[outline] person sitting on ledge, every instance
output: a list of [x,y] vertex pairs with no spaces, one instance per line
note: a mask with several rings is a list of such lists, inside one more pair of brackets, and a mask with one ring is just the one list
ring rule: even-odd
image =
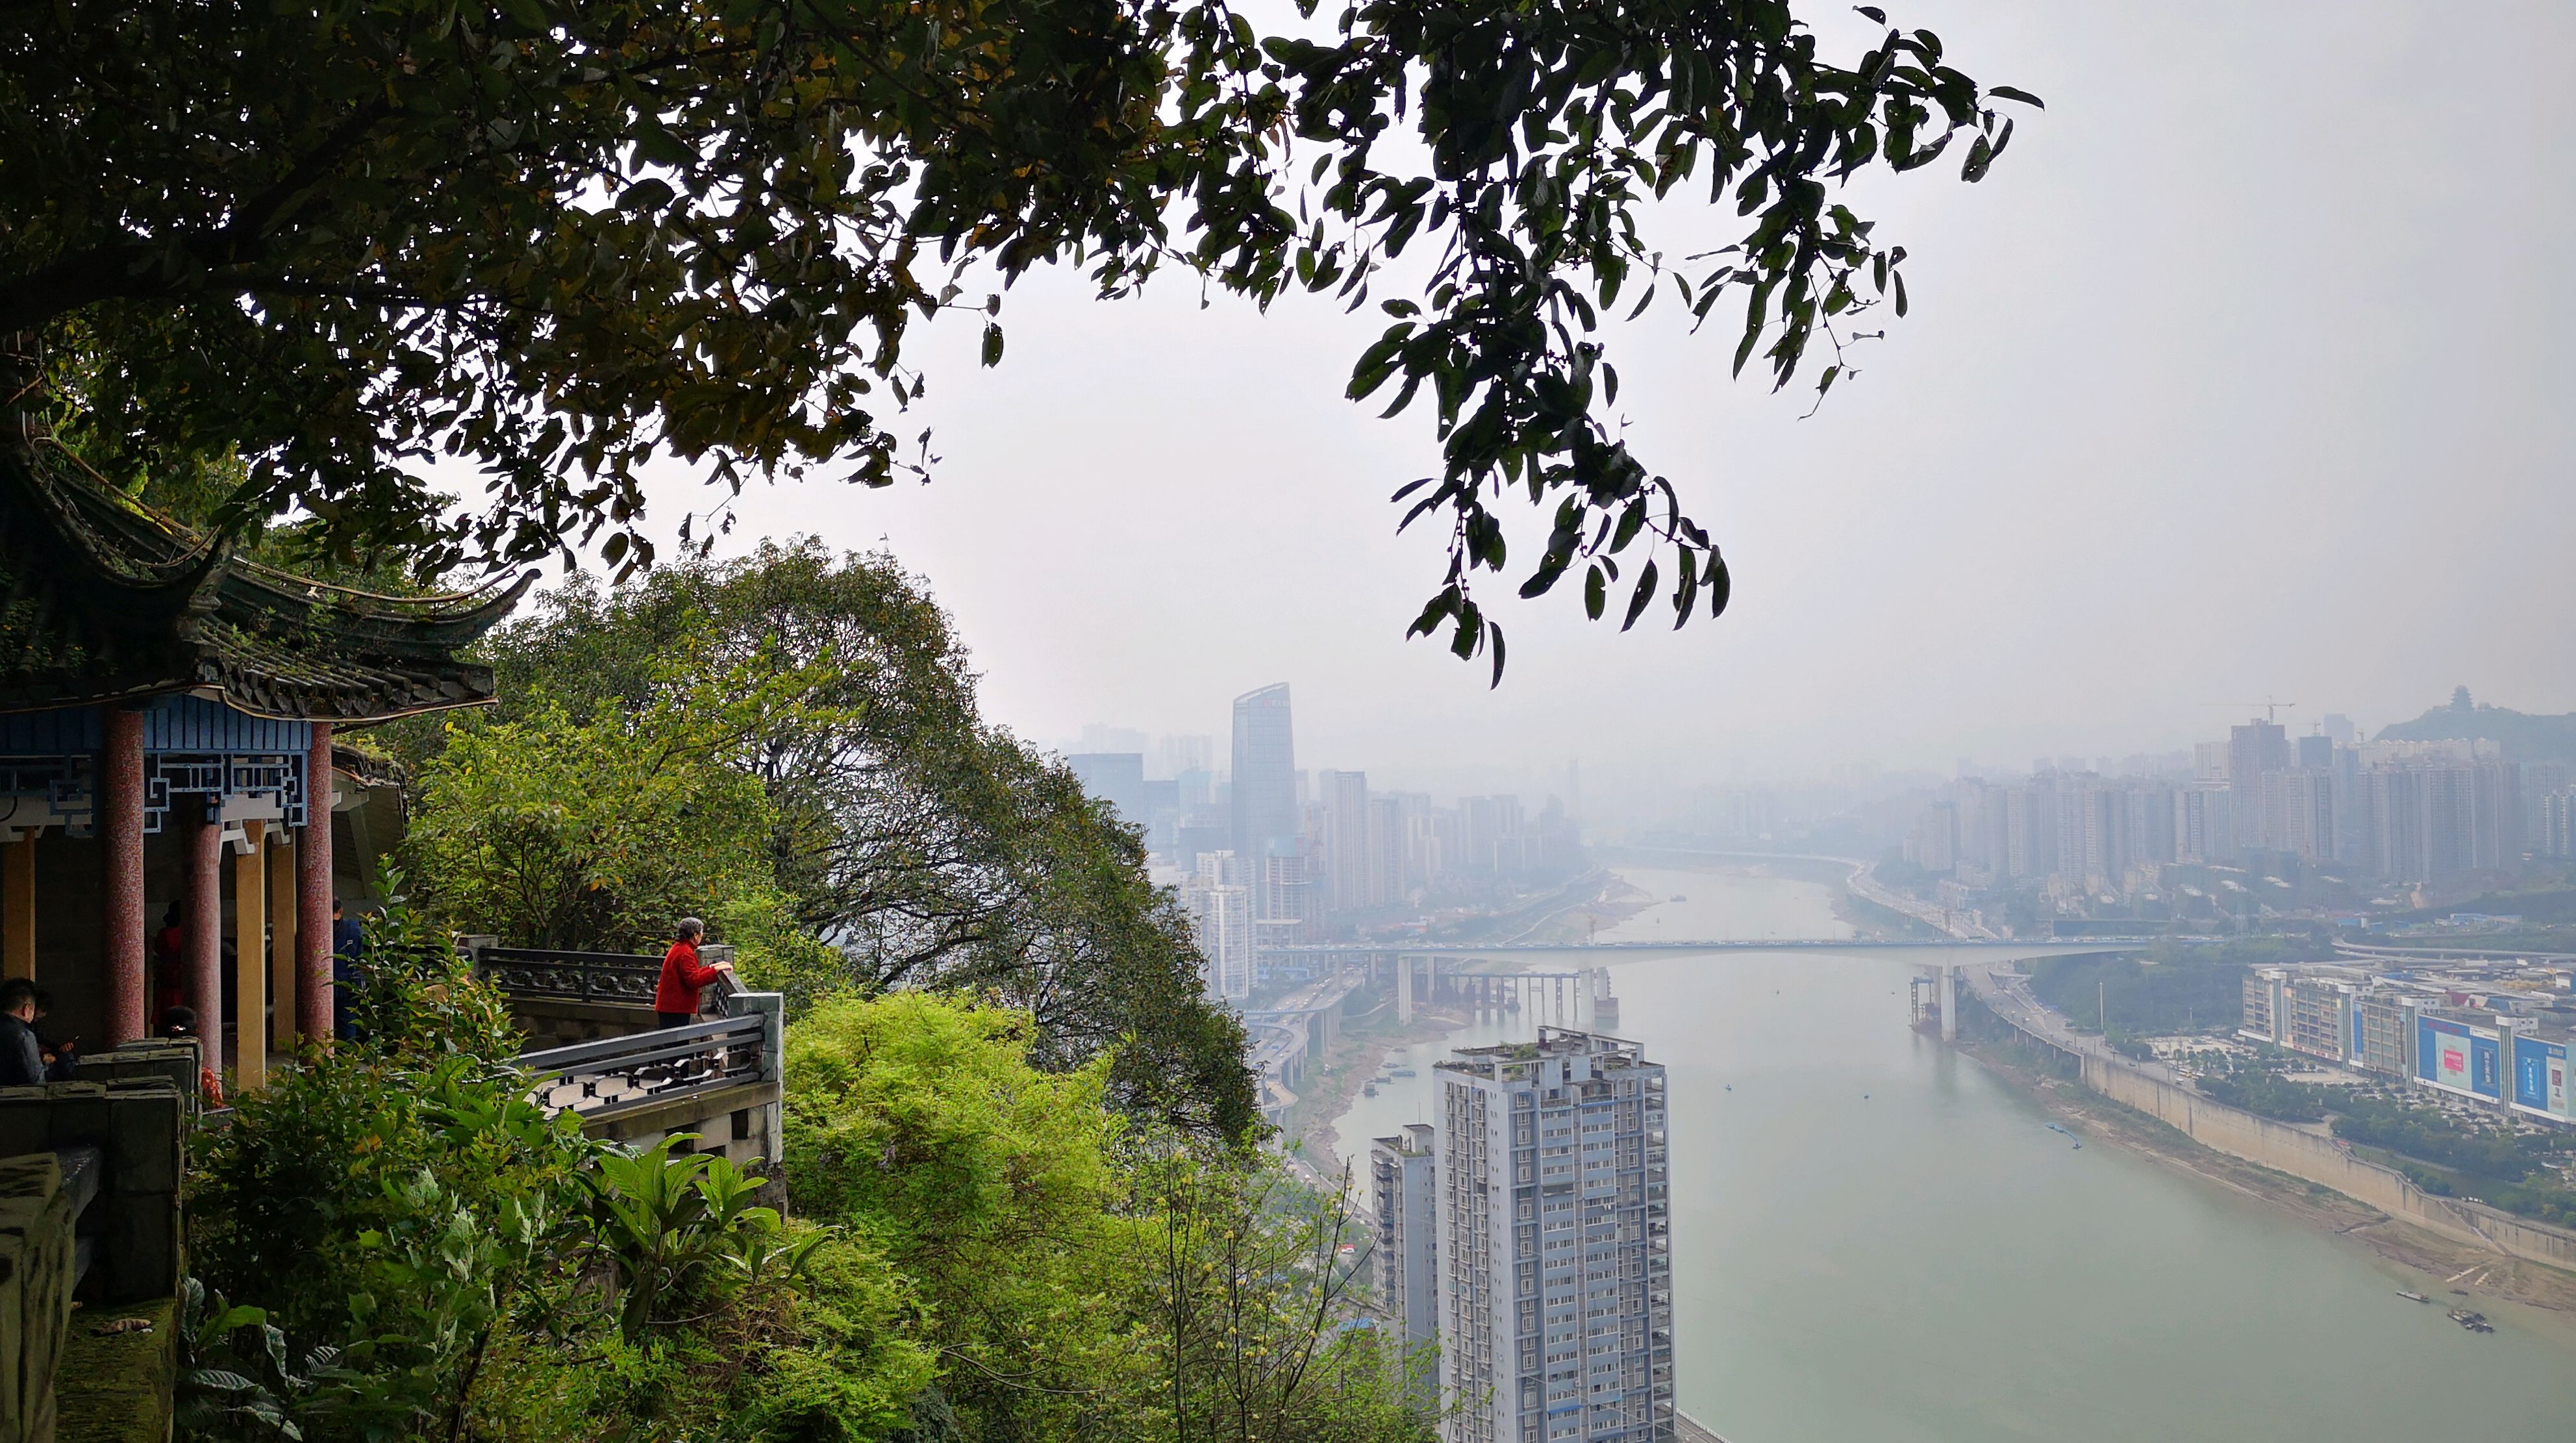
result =
[[38,988],[35,993],[34,1021],[37,1025],[41,1055],[49,1082],[77,1080],[78,1056],[77,1038],[68,1038],[57,1041],[46,1036],[42,1025],[51,1010],[52,996],[44,989]]
[[37,1008],[35,985],[27,978],[11,978],[0,984],[0,1086],[40,1086],[46,1079],[41,1047],[34,1025]]

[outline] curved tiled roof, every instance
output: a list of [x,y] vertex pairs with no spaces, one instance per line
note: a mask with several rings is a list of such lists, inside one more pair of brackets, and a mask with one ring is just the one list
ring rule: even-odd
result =
[[389,597],[297,578],[238,556],[228,545],[190,529],[83,473],[50,438],[0,439],[0,712],[45,709],[183,692],[212,697],[254,715],[332,721],[368,721],[492,700],[490,669],[459,660],[458,653],[509,612],[534,579],[533,571],[502,591],[424,598]]

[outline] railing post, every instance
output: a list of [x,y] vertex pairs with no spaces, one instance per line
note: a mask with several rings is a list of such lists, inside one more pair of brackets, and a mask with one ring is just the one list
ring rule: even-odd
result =
[[783,993],[736,991],[727,996],[727,1014],[736,1017],[758,1015],[762,1020],[760,1067],[760,1081],[778,1083],[783,1075]]

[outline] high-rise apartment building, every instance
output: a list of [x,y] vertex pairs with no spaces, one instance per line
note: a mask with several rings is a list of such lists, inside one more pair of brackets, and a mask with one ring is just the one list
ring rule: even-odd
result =
[[1289,689],[1283,682],[1238,697],[1233,704],[1231,803],[1233,849],[1238,856],[1250,859],[1295,850],[1299,831],[1298,800]]
[[1066,757],[1066,764],[1088,795],[1111,806],[1125,823],[1142,828],[1150,822],[1143,753],[1139,752],[1115,753],[1076,753]]
[[[2288,852],[2308,861],[2331,861],[2336,855],[2338,825],[2334,807],[2334,776],[2329,755],[2325,767],[2302,767],[2264,773],[2260,787],[2265,816],[2262,827],[2263,845],[2270,850]],[[2302,737],[2301,743],[2324,739]]]
[[1364,771],[1324,771],[1317,774],[1318,789],[1324,812],[1324,847],[1331,907],[1338,911],[1356,910],[1371,905],[1368,788]]
[[2221,782],[2210,784],[2195,784],[2173,792],[2173,839],[2175,860],[2188,864],[2223,863],[2236,857],[2234,822],[2232,818],[2233,791]]
[[1371,906],[1383,906],[1402,901],[1408,893],[1406,872],[1407,846],[1406,808],[1402,800],[1390,795],[1369,798],[1367,834],[1367,895]]
[[1930,872],[1947,873],[1954,871],[1958,863],[1960,823],[1959,810],[1954,804],[1934,801],[1919,815],[1906,844],[1907,856],[1917,865]]
[[2546,794],[2538,801],[2539,831],[2538,850],[2544,855],[2555,857],[2576,856],[2576,790],[2560,789]]
[[2029,782],[2013,792],[2007,816],[2007,874],[2014,879],[2030,879],[2048,876],[2058,869],[2058,779],[2054,771],[2033,776]]
[[1536,1042],[1459,1049],[1437,1067],[1441,1369],[1447,1443],[1671,1443],[1675,1422],[1664,1068],[1647,1062],[1637,1044],[1581,1031],[1541,1028]]
[[1199,855],[1195,872],[1182,887],[1182,900],[1206,969],[1205,983],[1208,994],[1239,1003],[1249,999],[1255,987],[1255,963],[1251,885],[1240,858],[1229,850]]
[[2363,861],[2380,875],[2404,881],[2427,881],[2481,870],[2508,870],[2519,864],[2527,835],[2522,813],[2521,780],[2517,763],[2490,759],[2464,764],[2436,759],[2427,763],[2402,760],[2362,772],[2359,797],[2364,833]]
[[2300,736],[2296,740],[2295,764],[2299,769],[2316,770],[2332,770],[2335,745],[2333,739],[2321,733]]
[[1443,1201],[1437,1181],[1435,1127],[1428,1123],[1409,1124],[1400,1135],[1374,1139],[1370,1153],[1375,1225],[1375,1290],[1378,1303],[1410,1354],[1438,1346],[1440,1256],[1436,1240]]
[[2264,772],[2286,770],[2290,765],[2290,747],[2284,728],[2270,721],[2253,721],[2231,728],[2228,756],[2228,782],[2232,795],[2232,813],[2237,831],[2236,842],[2238,851],[2252,851],[2274,846],[2264,835],[2265,814],[2262,793],[2262,779]]

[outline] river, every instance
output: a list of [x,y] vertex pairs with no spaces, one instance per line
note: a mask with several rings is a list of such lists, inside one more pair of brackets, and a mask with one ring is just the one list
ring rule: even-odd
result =
[[[2403,1286],[2447,1298],[2440,1285],[2225,1189],[2103,1143],[2073,1148],[2028,1098],[1907,1027],[1907,953],[1744,952],[1622,962],[1611,969],[1627,1036],[1669,1068],[1680,1406],[1734,1443],[1977,1443],[2006,1438],[2072,1443],[2313,1438],[2558,1443],[2576,1437],[2576,1333],[2561,1316],[2480,1299],[2498,1331],[2480,1337],[2393,1293]],[[1659,902],[1602,937],[1748,938],[1848,936],[1819,884],[1733,872],[1618,868]],[[1431,1065],[1453,1045],[1527,1035],[1522,1017],[1400,1051],[1393,1064],[1418,1069],[1358,1103],[1337,1127],[1341,1155],[1365,1157],[1366,1139],[1430,1117]]]

